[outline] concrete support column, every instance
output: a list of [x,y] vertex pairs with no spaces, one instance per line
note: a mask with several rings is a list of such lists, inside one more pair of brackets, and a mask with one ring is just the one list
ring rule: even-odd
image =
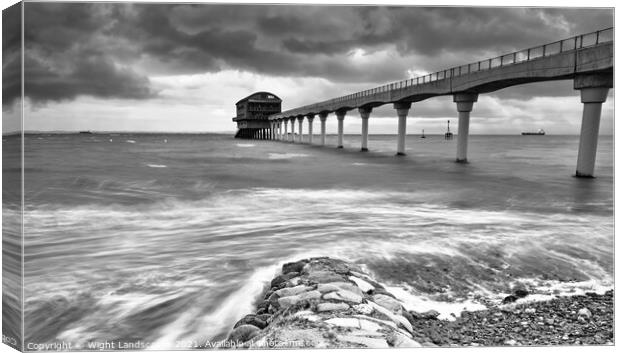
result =
[[361,120],[362,118],[361,140],[361,151],[364,152],[368,151],[368,119],[369,119],[372,108],[359,108],[358,110],[360,114]]
[[406,127],[407,117],[409,110],[411,106],[411,102],[398,102],[394,103],[395,110],[396,108],[398,119],[398,130],[397,147],[397,151],[396,155],[401,156],[405,156],[405,147]]
[[296,118],[291,118],[291,136],[290,141],[294,143],[295,141],[295,126]]
[[321,124],[321,144],[323,147],[326,143],[326,125],[327,113],[320,113],[319,116]]
[[288,119],[284,119],[284,136],[283,140],[288,141]]
[[313,140],[313,124],[314,114],[310,114],[307,116],[308,120],[308,143],[311,144],[312,144]]
[[336,113],[338,124],[338,141],[337,148],[343,148],[343,123],[346,112],[347,111],[337,111]]
[[456,162],[461,163],[467,163],[467,149],[469,128],[470,114],[473,108],[473,104],[478,100],[478,93],[459,93],[454,95],[453,100],[457,105],[458,117],[459,117],[458,121],[457,152]]
[[583,177],[590,178],[594,177],[594,170],[596,157],[602,105],[606,100],[609,89],[613,87],[613,74],[591,74],[577,76],[574,81],[574,88],[580,90],[581,98],[583,105],[582,121],[577,162],[576,173],[576,177]]
[[282,141],[282,120],[278,120],[277,124],[278,128],[278,140]]
[[298,141],[299,143],[303,143],[303,122],[304,118],[305,117],[302,116],[298,117],[299,133],[298,137]]

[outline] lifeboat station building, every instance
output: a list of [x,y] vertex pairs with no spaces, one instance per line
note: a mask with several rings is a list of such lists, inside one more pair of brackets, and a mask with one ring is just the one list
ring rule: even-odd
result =
[[232,120],[237,123],[238,130],[234,138],[257,139],[268,139],[273,138],[271,127],[271,123],[268,119],[269,116],[281,112],[281,104],[282,100],[274,94],[267,92],[256,92],[236,103],[236,116]]

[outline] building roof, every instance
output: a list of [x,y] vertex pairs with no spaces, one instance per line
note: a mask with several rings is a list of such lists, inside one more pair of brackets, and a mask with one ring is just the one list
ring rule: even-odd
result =
[[[236,105],[245,101],[253,100],[260,101],[281,102],[282,102],[282,100],[274,94],[269,92],[263,91],[259,91],[261,92],[256,92],[240,100],[236,103]],[[267,95],[268,99],[261,98],[262,95]],[[273,95],[273,98],[268,97]]]

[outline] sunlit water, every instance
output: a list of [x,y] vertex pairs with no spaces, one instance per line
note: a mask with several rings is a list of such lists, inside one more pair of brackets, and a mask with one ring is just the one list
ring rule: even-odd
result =
[[[345,150],[334,149],[335,136],[328,136],[329,148],[268,141],[236,140],[227,135],[197,135],[83,134],[79,135],[27,135],[25,145],[25,310],[26,342],[72,342],[74,349],[89,349],[88,342],[143,340],[155,348],[175,349],[186,340],[204,341],[224,338],[236,320],[252,311],[255,299],[283,262],[313,256],[334,256],[362,264],[412,309],[438,308],[444,318],[465,308],[478,309],[499,302],[517,282],[525,283],[544,295],[607,289],[613,287],[613,200],[612,137],[600,137],[595,179],[574,179],[578,136],[470,136],[469,165],[453,163],[457,140],[445,141],[441,136],[407,137],[408,157],[394,157],[395,136],[370,136],[369,153],[359,153],[359,137],[346,135]],[[4,205],[4,228],[10,227],[18,212],[10,203]]]

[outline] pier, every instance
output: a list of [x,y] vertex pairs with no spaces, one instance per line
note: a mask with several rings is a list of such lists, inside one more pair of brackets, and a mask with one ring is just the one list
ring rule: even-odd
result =
[[[414,103],[438,96],[451,95],[456,106],[458,122],[456,162],[466,163],[469,157],[467,153],[470,115],[480,95],[516,85],[545,81],[572,80],[574,89],[579,90],[583,107],[580,139],[575,177],[593,177],[602,105],[606,100],[609,89],[613,87],[613,27],[491,58],[439,71],[423,76],[400,81],[355,93],[269,115],[266,126],[262,128],[258,138],[263,138],[300,143],[305,142],[312,144],[313,121],[315,116],[320,116],[321,130],[320,144],[325,146],[325,122],[331,113],[338,119],[338,149],[343,147],[343,121],[348,112],[357,111],[362,121],[360,151],[368,151],[369,122],[373,108],[392,103],[398,118],[396,155],[402,156],[406,154],[405,142],[407,118]],[[304,138],[303,124],[306,119],[308,123],[308,138]],[[295,125],[298,121],[298,134],[295,136]],[[286,129],[290,121],[291,135]]]

